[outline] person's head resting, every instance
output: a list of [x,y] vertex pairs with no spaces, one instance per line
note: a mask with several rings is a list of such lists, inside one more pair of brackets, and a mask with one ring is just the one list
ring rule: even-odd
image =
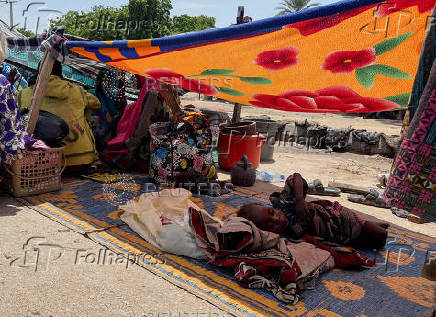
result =
[[238,211],[236,216],[241,217],[251,221],[260,229],[266,231],[273,232],[278,234],[282,234],[285,230],[288,225],[289,225],[289,221],[283,212],[274,208],[254,203],[250,203],[252,204],[243,205]]

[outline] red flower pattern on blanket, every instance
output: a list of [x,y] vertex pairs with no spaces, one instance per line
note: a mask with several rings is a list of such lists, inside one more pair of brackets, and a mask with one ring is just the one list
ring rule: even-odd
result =
[[276,71],[280,70],[296,65],[298,62],[297,56],[299,51],[294,47],[286,47],[277,50],[265,51],[260,53],[254,61],[254,63],[265,68],[269,70]]
[[212,95],[217,95],[218,91],[215,87],[207,84],[198,80],[187,78],[183,75],[172,71],[168,69],[152,69],[144,72],[154,79],[174,86],[181,87],[190,91],[196,92],[201,94]]
[[288,111],[318,113],[347,113],[370,112],[385,111],[397,108],[397,104],[387,100],[377,98],[361,96],[348,87],[342,86],[333,86],[313,92],[302,90],[290,90],[278,95],[257,94],[253,95],[255,100],[249,102],[252,105],[265,108],[272,108],[277,110]]
[[334,14],[328,16],[295,23],[286,26],[283,28],[297,28],[303,36],[308,36],[318,32],[335,26],[345,20],[353,17],[375,6],[374,4],[369,6],[363,7],[345,11]]
[[326,58],[324,63],[321,68],[325,70],[331,71],[333,73],[348,73],[354,71],[355,69],[364,67],[373,64],[376,60],[376,52],[374,48],[363,49],[365,50],[355,51],[338,51],[330,53]]
[[408,8],[416,4],[420,13],[431,11],[435,5],[435,0],[421,0],[417,2],[414,0],[398,0],[394,1],[390,0],[385,3],[380,4],[377,9],[376,14],[377,17],[383,17],[395,12],[403,10]]

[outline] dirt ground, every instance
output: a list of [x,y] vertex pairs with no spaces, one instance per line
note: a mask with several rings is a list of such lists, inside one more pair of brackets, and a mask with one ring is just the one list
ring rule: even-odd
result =
[[[145,316],[183,316],[188,315],[229,316],[225,312],[138,266],[102,265],[77,263],[74,250],[83,249],[97,254],[101,246],[28,208],[22,206],[15,200],[6,195],[0,195],[0,287],[0,316],[126,316],[130,317]],[[320,150],[306,150],[288,146],[276,148],[273,164],[261,164],[258,170],[273,171],[286,175],[296,172],[300,173],[309,181],[319,177],[326,185],[332,179],[362,186],[373,187],[377,185],[377,174],[389,171],[392,163],[391,159],[378,156],[369,156],[346,153],[326,153]],[[401,122],[386,120],[374,120],[336,115],[312,114],[296,114],[250,107],[242,107],[242,116],[267,115],[274,119],[299,120],[309,119],[334,128],[343,128],[352,127],[377,132],[383,132],[389,135],[399,135]],[[39,237],[49,243],[73,250],[54,263],[36,271],[33,265],[19,265],[29,247],[24,245],[31,237]],[[436,237],[436,224],[430,223],[418,225],[394,216],[390,210],[364,206],[347,201],[346,195],[334,199],[349,207],[380,219],[414,231]],[[233,109],[233,104],[203,101],[198,101],[198,95],[188,94],[182,99],[185,105],[190,103],[213,110],[226,111],[231,114]],[[252,189],[269,193],[279,190],[283,184],[273,184],[258,182]],[[220,179],[229,179],[228,173],[220,173]]]
[[[298,172],[309,182],[319,178],[326,186],[329,181],[334,181],[361,186],[367,188],[374,188],[383,193],[384,189],[378,187],[377,174],[389,172],[392,164],[392,159],[379,156],[367,156],[349,153],[325,153],[325,151],[316,150],[308,151],[304,149],[288,148],[285,150],[280,148],[274,154],[275,163],[260,164],[257,170],[264,171],[276,172],[286,176]],[[336,201],[349,208],[354,209],[383,221],[386,221],[409,230],[436,237],[436,223],[432,223],[416,224],[395,216],[390,209],[378,208],[355,203],[348,201],[346,193],[342,193],[340,197],[329,197],[313,196],[314,198],[325,199]],[[271,184],[258,181],[251,189],[257,191],[268,193],[275,191],[281,191],[284,183],[275,183]],[[219,178],[222,180],[229,180],[229,173],[221,172]]]
[[[103,247],[89,239],[43,216],[31,209],[22,206],[14,199],[1,194],[0,199],[0,279],[0,316],[5,317],[19,316],[24,317],[90,316],[105,317],[203,316],[224,317],[230,316],[214,306],[157,276],[137,265],[91,263],[84,260],[81,255],[98,254]],[[31,244],[38,242],[50,244],[51,254],[42,253],[48,251],[40,247],[40,265],[36,266],[36,252],[31,250]],[[60,254],[60,246],[63,254],[57,259]],[[27,262],[23,259],[27,253]]]
[[[369,188],[375,188],[382,193],[383,189],[378,187],[377,175],[381,173],[389,173],[394,160],[378,155],[364,155],[349,153],[327,153],[323,150],[312,149],[308,151],[304,148],[281,144],[275,146],[273,163],[262,163],[257,170],[264,171],[276,172],[287,176],[296,172],[300,173],[309,182],[315,179],[320,179],[325,186],[330,181],[336,181]],[[365,119],[361,117],[332,114],[315,114],[293,113],[255,107],[243,106],[241,112],[241,118],[248,117],[257,117],[264,116],[274,120],[283,121],[313,121],[331,128],[345,128],[352,127],[358,129],[366,129],[367,131],[384,133],[389,136],[400,135],[402,123],[400,120]],[[348,194],[342,194],[341,197],[326,199],[337,200],[345,206],[362,212],[381,220],[390,222],[410,230],[436,237],[436,223],[416,224],[393,215],[390,210],[353,203],[347,200]],[[231,119],[234,105],[226,102],[199,100],[198,94],[188,93],[182,97],[182,105],[192,104],[201,109],[227,112]],[[257,182],[253,189],[270,193],[276,190],[280,191],[284,183],[272,184]],[[229,174],[222,171],[219,176],[221,180],[229,179]]]

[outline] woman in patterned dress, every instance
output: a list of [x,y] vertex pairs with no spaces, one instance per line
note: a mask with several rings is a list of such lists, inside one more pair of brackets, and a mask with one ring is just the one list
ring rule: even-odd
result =
[[[4,163],[9,164],[20,156],[22,151],[25,149],[30,140],[23,125],[20,120],[20,116],[16,101],[17,93],[15,89],[6,77],[0,74],[0,165]],[[0,29],[0,63],[4,61],[7,57],[8,51],[6,39],[4,34]]]

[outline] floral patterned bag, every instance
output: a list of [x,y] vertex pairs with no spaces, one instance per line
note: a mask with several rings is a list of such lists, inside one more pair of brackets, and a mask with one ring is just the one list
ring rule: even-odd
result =
[[212,142],[214,139],[213,130],[210,129],[209,123],[209,119],[206,115],[195,112],[181,112],[178,116],[175,122],[161,122],[150,125],[151,143],[151,151],[150,176],[162,183],[178,184],[192,174],[196,174],[200,173],[209,179],[216,178],[216,169],[212,155]]

